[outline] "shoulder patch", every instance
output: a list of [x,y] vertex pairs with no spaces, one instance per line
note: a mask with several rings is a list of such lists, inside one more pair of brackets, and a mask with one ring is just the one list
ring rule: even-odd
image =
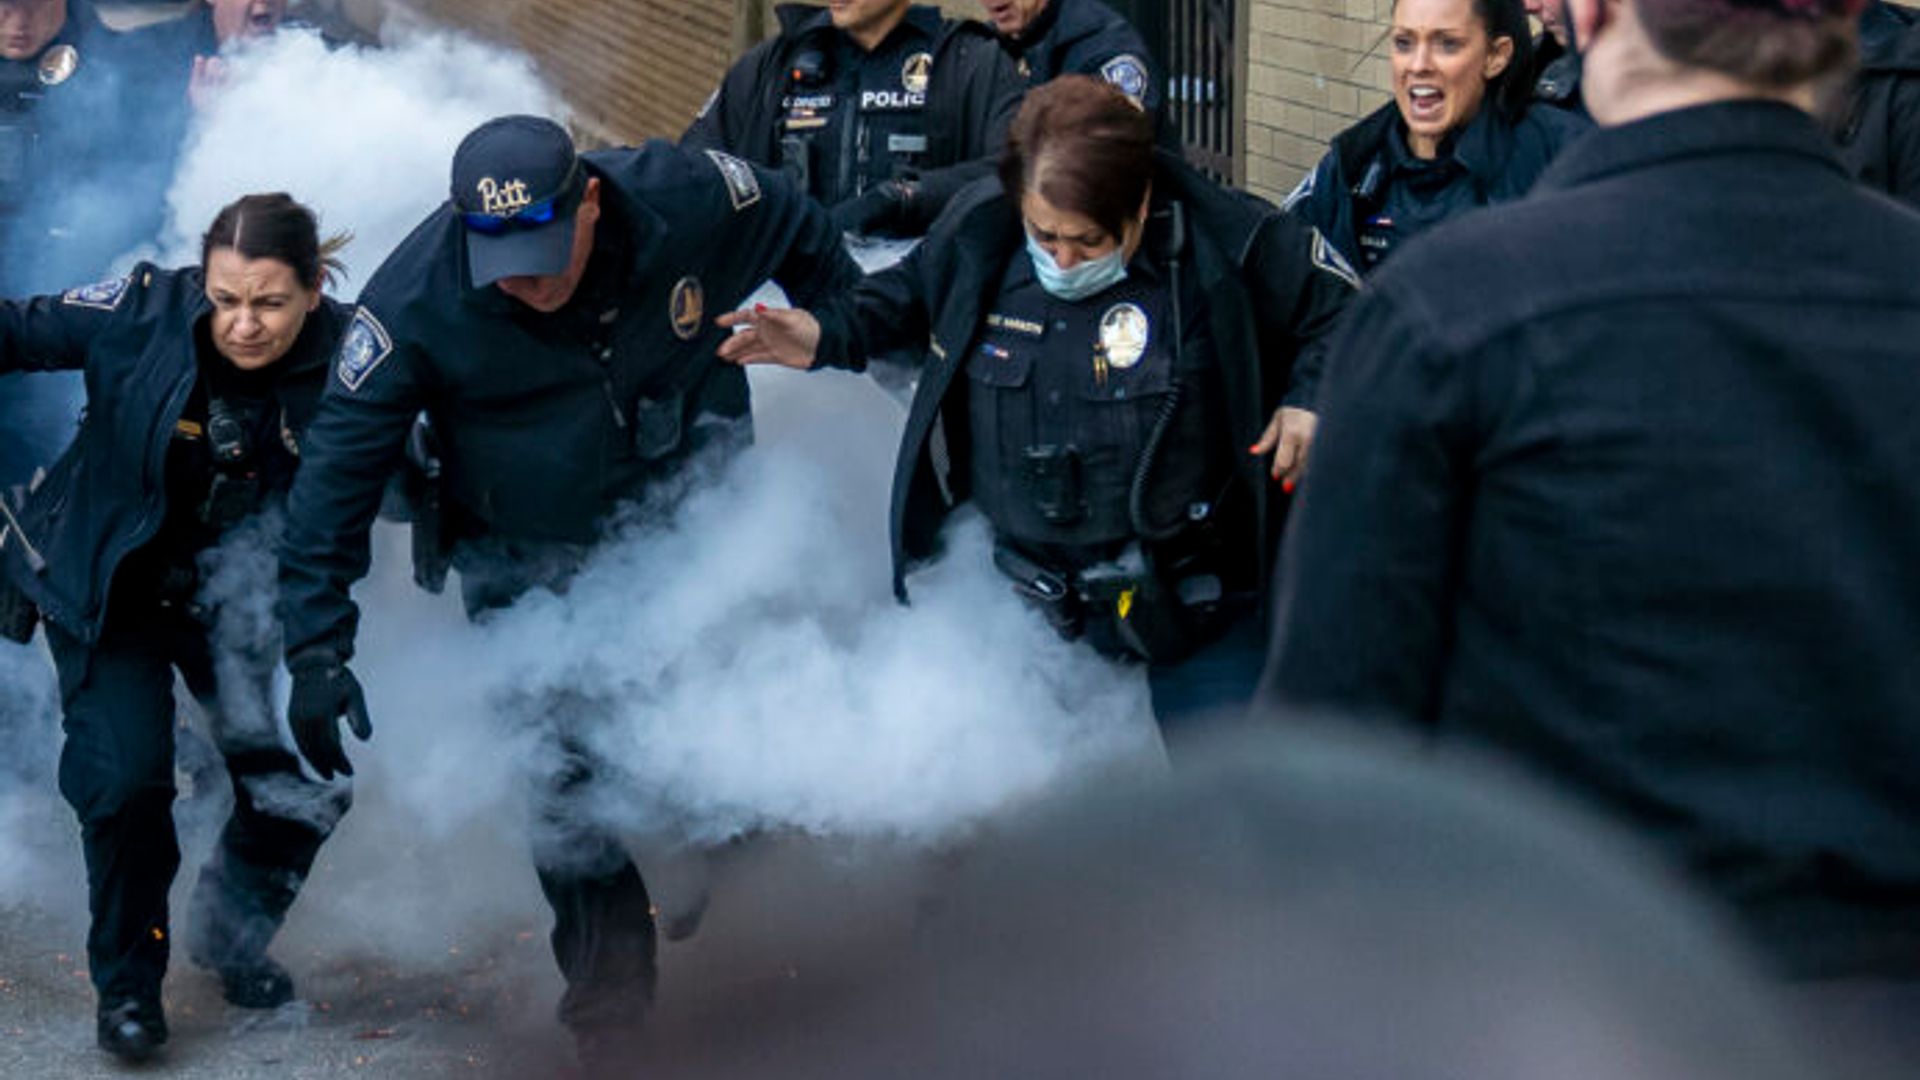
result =
[[1355,289],[1362,288],[1361,279],[1346,258],[1326,240],[1316,227],[1312,232],[1311,259],[1315,266],[1342,279]]
[[1100,76],[1139,104],[1143,104],[1152,81],[1147,68],[1140,58],[1131,54],[1122,54],[1105,62],[1099,69]]
[[62,294],[62,302],[68,305],[108,311],[116,311],[130,287],[131,278],[130,274],[124,276],[69,290]]
[[1309,171],[1281,203],[1281,210],[1286,211],[1291,211],[1301,202],[1312,195],[1315,188],[1319,170],[1317,165],[1315,169]]
[[761,197],[761,190],[758,179],[750,165],[740,159],[720,151],[710,149],[704,151],[721,174],[727,186],[733,209],[738,212],[759,201]]
[[363,307],[359,307],[356,311],[339,347],[336,374],[347,390],[356,392],[367,377],[393,350],[390,336],[375,316]]

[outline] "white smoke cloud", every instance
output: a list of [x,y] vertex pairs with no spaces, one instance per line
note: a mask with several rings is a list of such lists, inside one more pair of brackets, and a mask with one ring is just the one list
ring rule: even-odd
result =
[[[593,813],[635,837],[671,845],[768,830],[939,843],[1081,770],[1154,745],[1143,678],[1057,640],[992,570],[983,526],[963,520],[951,532],[948,557],[914,580],[914,606],[898,607],[890,591],[885,505],[903,412],[866,379],[755,372],[757,444],[683,502],[670,522],[644,518],[597,554],[564,598],[538,592],[482,627],[467,624],[455,595],[429,596],[412,588],[400,529],[377,529],[375,573],[355,592],[365,611],[355,668],[368,690],[376,737],[347,747],[358,769],[356,805],[326,849],[289,926],[284,956],[368,949],[414,964],[447,963],[447,942],[463,928],[537,925],[545,916],[527,864],[523,786],[540,744],[543,704],[560,692],[597,705],[590,743],[612,763]],[[352,230],[350,295],[417,222],[445,197],[448,162],[460,137],[493,114],[561,111],[524,58],[450,36],[418,35],[381,50],[328,50],[307,34],[286,34],[235,57],[220,101],[201,117],[169,199],[171,230],[157,247],[163,265],[195,262],[198,235],[220,206],[246,192],[284,189],[320,212],[323,231]],[[80,883],[70,824],[45,768],[30,785],[0,786],[0,881],[72,910]],[[51,758],[51,725],[25,750]],[[41,855],[51,834],[61,857],[49,869]],[[187,847],[187,882],[198,852]]]
[[386,49],[329,49],[316,34],[288,31],[232,55],[227,82],[195,126],[188,151],[169,194],[168,234],[160,242],[163,264],[182,265],[198,260],[198,237],[222,205],[250,192],[285,190],[318,211],[324,232],[350,229],[356,238],[346,254],[357,286],[431,209],[446,198],[450,159],[461,137],[488,118],[509,113],[557,114],[561,106],[524,57],[457,36],[415,31]]

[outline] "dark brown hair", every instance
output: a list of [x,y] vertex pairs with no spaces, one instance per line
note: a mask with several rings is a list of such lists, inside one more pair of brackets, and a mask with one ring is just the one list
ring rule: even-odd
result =
[[1856,4],[1851,0],[1636,0],[1639,18],[1656,50],[1667,59],[1683,65],[1711,70],[1770,90],[1782,90],[1839,73],[1852,65],[1857,55]]
[[1031,190],[1060,210],[1083,215],[1117,238],[1125,223],[1135,217],[1147,193],[1153,166],[1153,120],[1121,91],[1107,82],[1082,75],[1065,75],[1028,92],[1012,124],[999,169],[1003,187],[1014,199]]
[[350,239],[350,234],[338,233],[321,242],[316,214],[286,193],[248,194],[222,208],[203,237],[201,263],[203,270],[214,249],[231,248],[246,259],[272,258],[291,266],[304,289],[317,290],[346,272],[338,254]]

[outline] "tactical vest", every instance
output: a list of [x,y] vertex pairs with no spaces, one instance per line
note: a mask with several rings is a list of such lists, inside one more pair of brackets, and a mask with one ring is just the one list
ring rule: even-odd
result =
[[1084,301],[1066,302],[1047,295],[1034,277],[1029,259],[1023,252],[1012,259],[965,365],[972,441],[971,476],[973,497],[1001,537],[1023,545],[1098,558],[1108,549],[1207,518],[1230,467],[1219,444],[1224,418],[1217,371],[1197,296],[1176,305],[1168,276],[1137,257],[1126,280]]
[[925,164],[928,148],[926,108],[932,69],[932,37],[913,23],[905,23],[872,53],[863,52],[842,34],[815,33],[796,48],[789,65],[778,130],[778,164],[817,200],[828,206],[859,194],[879,183],[908,173]]

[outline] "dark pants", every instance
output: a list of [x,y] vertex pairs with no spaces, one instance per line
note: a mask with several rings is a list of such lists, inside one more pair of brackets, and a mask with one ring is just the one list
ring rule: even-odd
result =
[[233,785],[234,809],[196,886],[190,944],[197,962],[219,968],[260,958],[294,900],[320,846],[350,805],[350,789],[305,779],[293,754],[281,745],[271,706],[271,665],[255,659],[241,678],[218,679],[206,627],[179,609],[116,599],[100,642],[90,647],[50,624],[46,631],[59,673],[65,735],[58,785],[80,820],[89,887],[88,967],[102,1002],[157,999],[169,956],[168,892],[181,860],[172,814],[176,712],[172,681],[176,670],[206,711]]
[[[608,717],[605,703],[557,690],[520,695],[498,702],[503,712],[539,727],[539,762],[533,791],[532,853],[541,888],[554,914],[551,947],[567,986],[558,1008],[559,1019],[577,1034],[636,1033],[652,1001],[656,979],[656,930],[650,897],[641,874],[615,833],[596,821],[589,804],[595,781],[608,771],[585,747],[584,732]],[[467,615],[478,623],[536,586],[562,591],[585,557],[586,549],[567,545],[525,545],[485,540],[462,548],[457,557]]]
[[1163,740],[1171,754],[1177,754],[1182,742],[1244,722],[1265,662],[1266,644],[1264,621],[1257,612],[1239,617],[1220,637],[1177,663],[1149,665],[1148,680],[1153,710]]

